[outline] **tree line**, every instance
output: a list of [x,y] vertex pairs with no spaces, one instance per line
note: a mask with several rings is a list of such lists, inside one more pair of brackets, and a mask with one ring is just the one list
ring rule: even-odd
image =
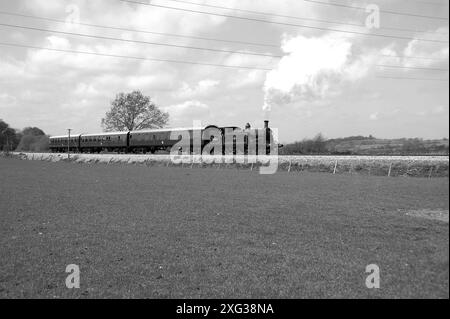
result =
[[49,148],[49,136],[46,135],[44,131],[36,127],[27,127],[22,130],[17,130],[10,127],[4,120],[0,119],[0,151],[35,151],[33,152],[47,151]]
[[447,138],[436,140],[426,140],[418,138],[385,139],[381,139],[371,136],[353,136],[342,138],[330,139],[326,139],[321,133],[312,138],[306,138],[301,141],[287,144],[279,151],[280,155],[358,155],[379,156],[383,155],[388,156],[440,155],[449,155],[449,142]]

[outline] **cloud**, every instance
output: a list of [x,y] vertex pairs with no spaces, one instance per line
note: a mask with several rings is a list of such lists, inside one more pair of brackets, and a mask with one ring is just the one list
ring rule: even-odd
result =
[[95,96],[99,94],[100,92],[94,88],[94,86],[89,84],[83,83],[79,83],[75,89],[74,94],[77,95],[85,97],[88,96]]
[[166,112],[170,113],[170,121],[172,126],[192,126],[193,121],[201,121],[204,123],[211,121],[211,116],[210,107],[206,104],[196,100],[192,100],[162,108]]
[[0,93],[0,108],[3,107],[10,107],[16,104],[17,100],[17,98],[16,97],[6,93]]
[[419,116],[428,116],[426,117],[433,116],[445,116],[446,113],[448,113],[448,107],[445,107],[441,105],[439,105],[429,109],[422,110],[414,113]]
[[291,103],[299,100],[308,101],[322,99],[328,96],[339,92],[339,85],[344,81],[354,81],[366,75],[368,62],[363,59],[351,62],[352,50],[352,44],[348,38],[332,35],[326,35],[319,37],[305,37],[301,35],[290,39],[285,39],[281,49],[287,54],[280,61],[275,69],[267,74],[264,86],[265,100],[264,110],[269,110],[275,105],[281,105]]
[[448,106],[446,109],[444,106],[440,105],[432,109],[432,114],[433,114],[437,115],[446,113],[446,110],[448,113]]
[[215,92],[220,83],[219,81],[208,79],[197,82],[199,83],[193,87],[189,86],[186,82],[183,82],[182,87],[172,95],[176,98],[183,99],[192,99],[206,96]]
[[260,88],[263,84],[265,79],[265,71],[257,70],[250,70],[252,71],[244,70],[239,70],[234,76],[229,79],[228,87],[231,89],[240,89],[252,87],[252,86]]
[[[403,47],[396,50],[393,45],[385,48],[380,52],[384,56],[393,56],[391,57],[386,57],[381,61],[385,64],[398,65],[405,67],[404,72],[413,72],[407,67],[429,67],[433,66],[446,65],[448,66],[449,52],[448,44],[444,43],[440,44],[439,43],[427,42],[418,40],[419,36],[418,38],[411,40]],[[429,32],[437,33],[448,34],[449,30],[448,27],[443,27]],[[443,37],[437,36],[433,36],[436,40]]]

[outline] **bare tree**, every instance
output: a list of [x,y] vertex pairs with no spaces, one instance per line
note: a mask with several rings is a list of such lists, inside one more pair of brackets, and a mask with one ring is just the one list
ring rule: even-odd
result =
[[143,95],[140,91],[134,91],[131,93],[121,93],[117,95],[114,101],[112,101],[110,111],[106,113],[106,117],[102,121],[102,127],[107,132],[113,131],[138,130],[146,129],[161,128],[168,124],[169,114],[161,111],[151,100],[151,98]]

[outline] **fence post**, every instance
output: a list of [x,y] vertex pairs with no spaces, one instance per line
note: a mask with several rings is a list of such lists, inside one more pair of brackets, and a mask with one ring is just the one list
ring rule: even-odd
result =
[[290,174],[291,171],[292,161],[290,158],[288,171]]
[[251,171],[253,171],[254,165],[253,161],[251,164]]
[[337,161],[336,159],[335,164],[333,172],[333,175],[335,175],[337,171],[338,159]]
[[433,168],[432,166],[429,173],[429,178],[431,179],[432,178]]
[[388,178],[389,177],[391,176],[392,168],[392,163],[390,163],[388,174]]
[[406,169],[405,176],[408,177],[409,175],[408,174],[410,169],[410,165],[408,164]]

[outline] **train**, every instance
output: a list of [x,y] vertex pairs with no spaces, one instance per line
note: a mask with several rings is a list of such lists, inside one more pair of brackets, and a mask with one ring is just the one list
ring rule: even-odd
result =
[[[57,136],[51,136],[49,145],[51,152],[58,153],[70,152],[79,153],[100,153],[105,152],[151,154],[161,151],[172,152],[175,146],[176,151],[185,154],[203,153],[208,144],[213,143],[221,147],[220,154],[259,154],[269,155],[275,143],[273,132],[269,125],[269,121],[264,121],[264,129],[252,129],[248,123],[244,129],[234,126],[220,127],[213,124],[205,127],[162,129],[152,129],[136,131],[108,132],[93,134],[76,134]],[[195,136],[200,137],[201,143],[196,147],[194,140]],[[217,150],[213,151],[217,154]]]

